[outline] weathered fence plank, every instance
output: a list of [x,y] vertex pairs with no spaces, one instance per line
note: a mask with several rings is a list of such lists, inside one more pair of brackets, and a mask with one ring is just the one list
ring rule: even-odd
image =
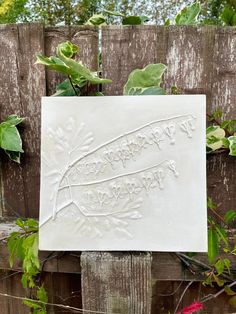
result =
[[35,65],[35,54],[44,51],[44,37],[43,26],[40,24],[20,24],[16,25],[0,25],[0,66],[1,70],[0,85],[0,97],[1,119],[5,118],[7,115],[15,113],[26,118],[23,131],[23,144],[25,152],[21,166],[5,160],[7,159],[1,154],[2,163],[1,170],[2,211],[4,215],[13,216],[21,215],[24,216],[38,216],[39,200],[39,184],[40,142],[40,102],[41,96],[46,94],[45,83],[45,71],[43,67],[39,67]]
[[151,254],[147,253],[115,253],[83,252],[81,256],[82,278],[82,294],[83,308],[92,311],[99,311],[107,313],[134,314],[150,314],[151,308]]

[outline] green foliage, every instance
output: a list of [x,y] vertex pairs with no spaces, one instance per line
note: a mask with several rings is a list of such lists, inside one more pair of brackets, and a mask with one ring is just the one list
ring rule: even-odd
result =
[[56,88],[56,93],[52,96],[76,96],[80,95],[80,89],[76,86],[74,86],[74,88],[69,79],[67,79],[62,82],[63,83],[58,84]]
[[[214,262],[215,264],[216,259],[219,255],[219,248],[221,244],[222,243],[228,250],[229,244],[229,240],[227,231],[224,226],[222,226],[215,222],[213,218],[209,216],[208,221],[209,224],[208,229],[208,259],[211,266]],[[217,204],[213,203],[212,199],[208,197],[207,202],[207,207],[215,216],[216,214],[218,218],[217,209]],[[225,225],[227,225],[226,221],[230,221],[231,217],[229,219],[229,214],[228,214],[225,221]],[[224,220],[223,218],[220,219]]]
[[210,264],[213,264],[218,256],[219,254],[219,241],[217,233],[215,228],[214,225],[210,225],[208,229],[208,260]]
[[76,56],[75,55],[79,52],[80,49],[79,46],[75,45],[72,43],[68,41],[64,42],[63,41],[60,45],[59,43],[58,49],[60,49],[60,51],[64,56],[68,58],[72,58]]
[[161,95],[165,94],[165,90],[160,87],[162,76],[166,69],[166,66],[163,64],[150,64],[143,69],[137,69],[131,72],[125,85],[123,91],[124,95]]
[[36,63],[46,65],[48,68],[67,75],[68,79],[66,80],[57,87],[57,91],[55,96],[74,96],[80,94],[83,87],[90,84],[96,85],[110,83],[112,80],[100,78],[97,72],[93,72],[83,65],[81,61],[76,61],[72,59],[79,50],[79,47],[69,42],[64,42],[59,44],[56,51],[56,56],[46,57],[38,54]]
[[236,4],[235,0],[209,0],[211,1],[204,2],[202,6],[203,7],[202,12],[202,19],[204,24],[222,25],[233,26],[235,25],[236,21]]
[[22,283],[24,287],[28,286],[31,288],[35,286],[34,279],[39,272],[40,265],[38,257],[38,224],[35,220],[30,218],[24,221],[20,218],[16,220],[16,224],[21,229],[17,232],[13,232],[9,237],[7,243],[8,249],[10,253],[9,260],[10,266],[13,267],[14,261],[16,257],[23,263],[22,266],[24,272],[22,278]]
[[198,18],[201,11],[201,4],[197,1],[191,5],[187,6],[176,16],[175,21],[175,25],[190,25],[197,24],[198,22]]
[[233,7],[227,6],[225,6],[220,16],[220,18],[224,25],[232,26],[236,26],[236,11]]
[[20,135],[16,126],[21,123],[24,119],[19,117],[16,115],[10,115],[1,123],[0,124],[0,146],[5,152],[9,157],[12,160],[18,163],[20,163],[20,154],[23,153],[22,145],[22,141]]
[[48,301],[47,294],[43,286],[37,287],[35,283],[35,279],[40,271],[40,262],[38,256],[38,222],[31,218],[24,220],[19,218],[16,220],[16,224],[19,228],[19,231],[11,233],[7,241],[7,244],[10,255],[9,254],[9,259],[10,267],[13,267],[14,262],[17,257],[22,263],[23,273],[21,281],[24,288],[36,288],[36,299],[26,299],[22,302],[32,309],[32,313],[37,314],[46,314],[46,304]]
[[149,20],[148,17],[144,16],[127,16],[122,19],[122,24],[125,25],[139,25],[144,24]]
[[206,131],[207,153],[211,153],[218,150],[228,151],[230,156],[236,156],[236,120],[225,120],[224,117],[222,110],[218,109],[210,115],[208,115],[208,120],[214,125],[209,126]]
[[[232,245],[229,240],[229,235],[233,232],[228,225],[236,218],[236,212],[233,210],[229,210],[223,218],[218,211],[218,206],[213,202],[211,198],[207,198],[207,204],[208,210],[216,217],[220,220],[220,224],[213,219],[209,212],[208,219],[208,259],[211,269],[206,272],[205,273],[206,278],[203,284],[213,286],[213,281],[220,287],[226,284],[225,278],[229,278],[229,275],[231,275],[231,264],[230,260],[228,256],[236,254],[236,246],[231,247]],[[231,295],[235,295],[229,287],[225,286],[225,292]],[[220,252],[222,248],[224,255]]]
[[229,151],[230,149],[229,155],[234,156],[236,156],[236,135],[232,136],[231,135],[228,139],[229,143]]
[[16,23],[19,18],[22,17],[27,14],[26,3],[27,5],[28,0],[3,0],[1,1],[0,2],[0,24],[12,23]]
[[227,211],[224,217],[224,221],[227,225],[228,224],[234,221],[236,217],[236,211],[234,210],[231,210]]
[[[110,16],[122,17],[121,21],[122,25],[139,25],[144,24],[149,20],[147,16],[136,16],[130,15],[132,16],[127,16],[118,12],[111,11],[107,10],[105,10],[104,9],[103,14]],[[88,19],[88,21],[84,24],[88,25],[101,26],[109,24],[108,19],[101,14],[94,14],[93,16]]]
[[206,135],[207,151],[210,152],[217,150],[223,147],[224,146],[224,142],[223,139],[225,139],[225,131],[219,126],[209,126],[206,131]]
[[88,25],[92,25],[97,26],[107,25],[106,19],[103,15],[99,14],[94,14],[93,16],[89,18],[87,22],[84,24]]
[[36,300],[31,299],[27,299],[23,300],[23,304],[24,304],[31,308],[33,314],[45,314],[47,313],[46,309],[46,305],[48,301],[48,297],[46,292],[43,286],[42,286],[38,288],[36,294]]

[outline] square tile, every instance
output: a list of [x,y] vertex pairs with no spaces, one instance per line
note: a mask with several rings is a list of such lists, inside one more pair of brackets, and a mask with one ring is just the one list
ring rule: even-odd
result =
[[43,97],[42,102],[41,162],[40,220],[39,245],[41,250],[99,250],[120,251],[125,250],[152,251],[207,251],[206,171],[205,124],[206,118],[205,95],[167,95],[163,96],[116,96],[94,97]]

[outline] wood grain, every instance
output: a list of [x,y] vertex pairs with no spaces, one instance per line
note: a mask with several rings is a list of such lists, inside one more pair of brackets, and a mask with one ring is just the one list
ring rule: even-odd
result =
[[83,308],[87,310],[102,311],[107,313],[134,314],[149,314],[151,309],[151,254],[147,253],[121,253],[97,252],[83,252],[81,256],[82,278],[82,292]]
[[0,67],[1,71],[0,84],[0,100],[1,120],[14,113],[26,118],[22,128],[20,127],[23,140],[23,145],[25,153],[22,159],[22,164],[18,165],[10,161],[1,153],[1,180],[2,202],[2,214],[9,216],[38,216],[39,202],[39,179],[40,151],[40,102],[41,96],[46,94],[45,83],[45,71],[43,67],[39,67],[35,65],[35,54],[44,51],[44,37],[43,26],[40,24],[18,24],[16,25],[0,25]]

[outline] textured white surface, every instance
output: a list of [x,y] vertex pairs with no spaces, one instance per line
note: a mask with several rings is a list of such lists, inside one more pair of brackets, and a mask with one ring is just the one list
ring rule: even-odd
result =
[[206,177],[205,132],[205,95],[174,95],[172,96],[122,96],[90,97],[44,97],[42,101],[41,183],[40,202],[40,230],[39,244],[41,250],[110,250],[169,251],[207,251]]

